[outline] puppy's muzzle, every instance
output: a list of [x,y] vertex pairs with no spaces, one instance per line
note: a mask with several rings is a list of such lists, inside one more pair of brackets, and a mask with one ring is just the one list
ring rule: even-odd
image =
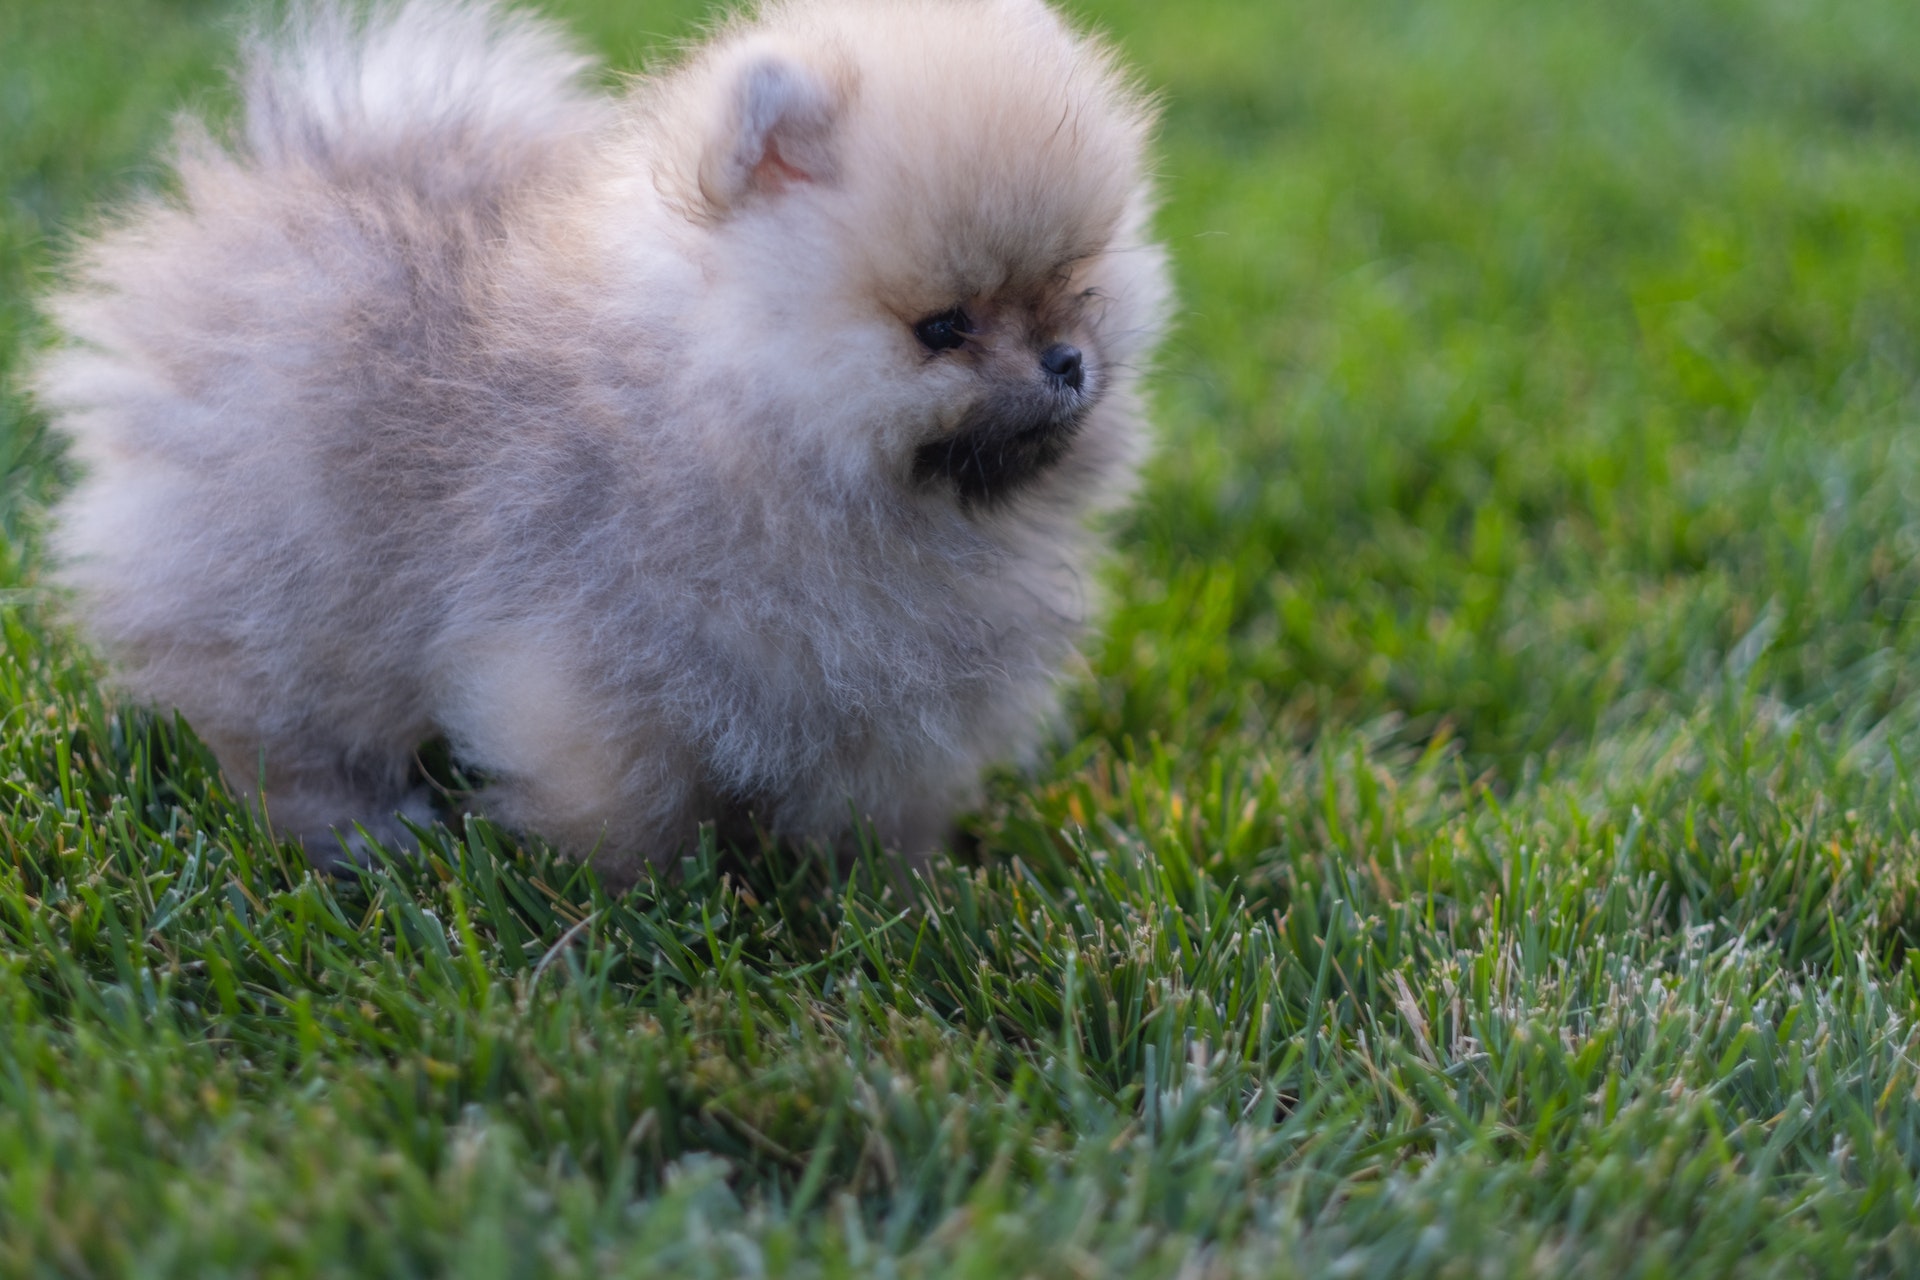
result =
[[972,405],[953,433],[921,446],[915,454],[914,477],[922,485],[951,484],[964,506],[995,505],[1011,497],[1064,457],[1096,397],[1084,356],[1076,346],[1058,342],[1039,354],[1038,376],[1002,388]]

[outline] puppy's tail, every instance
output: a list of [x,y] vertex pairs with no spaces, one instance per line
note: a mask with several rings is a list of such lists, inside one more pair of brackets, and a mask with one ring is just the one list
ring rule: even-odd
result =
[[593,63],[551,26],[487,0],[377,0],[371,9],[349,0],[300,0],[283,23],[255,32],[246,43],[239,79],[243,97],[243,150],[258,170],[295,169],[346,186],[404,184],[421,197],[462,201],[540,169],[551,150],[592,128],[604,106],[582,81]]

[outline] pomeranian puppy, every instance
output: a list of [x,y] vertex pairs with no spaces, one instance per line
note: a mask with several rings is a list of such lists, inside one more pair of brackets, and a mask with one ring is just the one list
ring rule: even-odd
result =
[[134,698],[185,713],[236,788],[323,862],[364,835],[399,844],[433,815],[414,760],[435,736],[484,780],[472,807],[624,879],[689,847],[701,824],[834,843],[864,821],[887,846],[917,856],[935,848],[991,763],[1031,754],[1089,609],[1092,519],[1125,496],[1146,438],[1137,381],[1169,305],[1163,252],[1151,238],[1146,152],[1153,111],[1111,52],[1035,0],[772,0],[616,98],[589,85],[590,63],[536,18],[467,0],[410,0],[368,12],[321,3],[247,46],[234,136],[183,126],[169,193],[137,201],[81,248],[51,312],[67,339],[37,371],[35,391],[81,464],[82,479],[56,511],[56,560],[82,626]]

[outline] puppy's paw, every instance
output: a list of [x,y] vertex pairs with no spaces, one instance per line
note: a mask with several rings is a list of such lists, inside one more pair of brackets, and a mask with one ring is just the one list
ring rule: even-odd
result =
[[323,874],[338,875],[357,867],[372,867],[380,861],[375,846],[390,857],[418,857],[421,843],[413,828],[427,828],[439,821],[424,786],[408,794],[395,811],[355,819],[349,824],[336,824],[323,835],[302,838],[310,867]]

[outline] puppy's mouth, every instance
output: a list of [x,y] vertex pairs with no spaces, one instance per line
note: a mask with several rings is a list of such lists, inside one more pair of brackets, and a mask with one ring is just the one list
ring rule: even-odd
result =
[[914,459],[914,480],[922,486],[950,484],[965,507],[990,507],[1003,503],[1036,480],[1065,456],[1091,405],[1091,396],[1077,394],[1039,397],[1017,395],[989,398],[970,409],[955,432],[918,447]]

